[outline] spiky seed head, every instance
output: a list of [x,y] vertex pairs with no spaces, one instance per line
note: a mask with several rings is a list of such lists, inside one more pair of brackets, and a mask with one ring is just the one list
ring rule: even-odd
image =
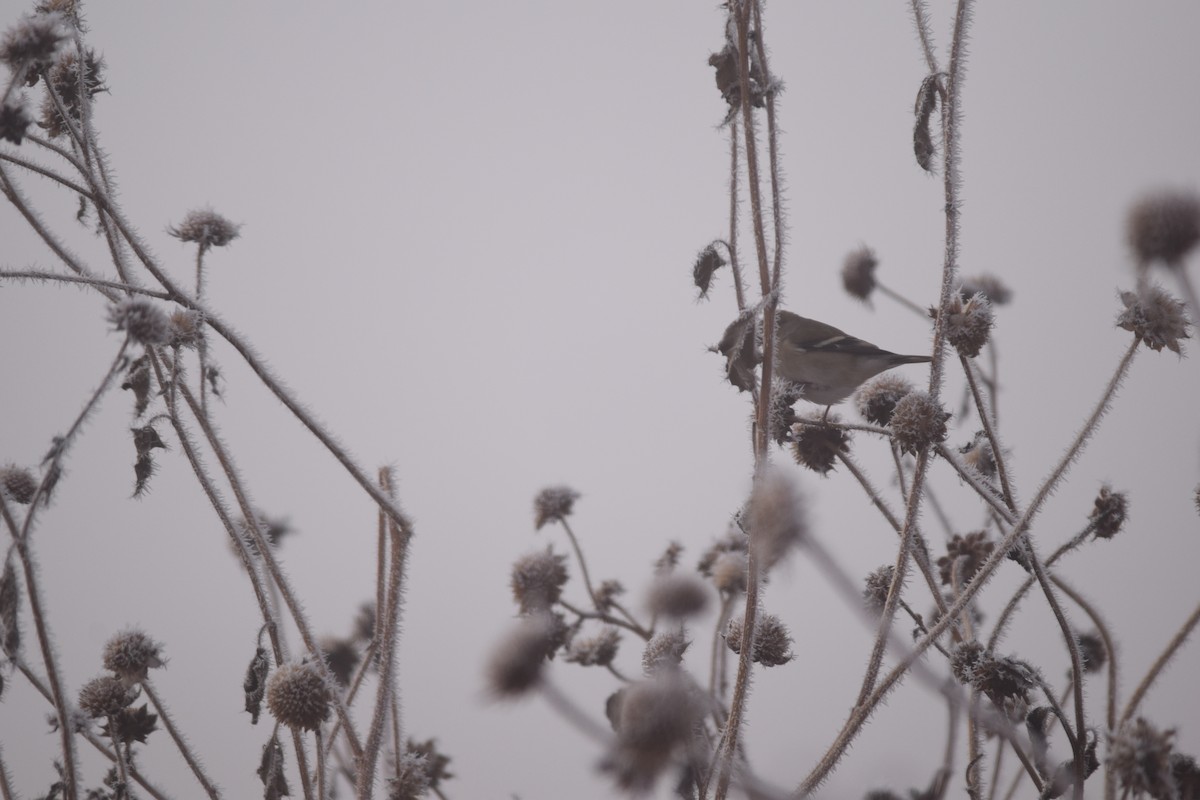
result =
[[657,577],[649,589],[646,604],[651,613],[655,615],[680,619],[698,615],[707,608],[710,598],[711,590],[698,578],[691,575],[672,572]]
[[406,749],[400,756],[395,766],[393,777],[387,778],[388,788],[388,800],[418,800],[427,796],[430,789],[430,783],[428,771],[428,757],[424,754]]
[[1119,532],[1126,520],[1128,512],[1128,503],[1126,494],[1122,492],[1113,492],[1110,486],[1105,485],[1100,490],[1094,503],[1094,508],[1089,516],[1096,538],[1111,539]]
[[977,531],[963,536],[956,533],[947,544],[947,555],[939,558],[937,564],[943,585],[951,586],[957,562],[957,577],[959,586],[965,586],[978,571],[992,553],[995,546],[985,531]]
[[982,274],[974,277],[963,278],[959,288],[961,297],[964,301],[977,294],[982,294],[992,306],[1006,305],[1012,300],[1012,291],[997,276],[989,274]]
[[605,610],[611,609],[615,602],[617,597],[625,593],[625,587],[617,580],[608,579],[601,582],[595,592],[595,602],[600,609]]
[[765,572],[769,571],[806,537],[808,532],[798,489],[782,467],[768,464],[756,474],[748,506],[748,519],[750,534],[750,545]]
[[947,421],[951,415],[927,393],[914,390],[902,398],[896,405],[890,424],[894,440],[902,451],[915,454],[924,449],[944,441],[947,435]]
[[317,730],[329,716],[332,702],[332,693],[330,687],[318,667],[312,661],[282,665],[272,674],[267,685],[267,703],[269,709],[278,722],[294,730]]
[[769,434],[772,440],[781,446],[792,439],[792,427],[798,419],[793,405],[804,396],[806,387],[802,384],[777,378],[773,382],[773,387],[768,417]]
[[27,134],[30,127],[35,122],[21,96],[14,96],[4,100],[0,107],[0,141],[7,141],[19,146]]
[[127,744],[135,742],[144,743],[152,732],[157,729],[158,714],[149,713],[147,704],[143,704],[139,707],[127,707],[110,716],[101,728],[101,732],[105,736]]
[[148,299],[138,297],[123,300],[110,307],[109,319],[118,331],[125,331],[131,340],[143,346],[154,346],[166,344],[170,341],[172,329],[168,316]]
[[548,546],[544,551],[539,551],[522,556],[513,564],[510,584],[514,598],[523,614],[549,609],[561,596],[563,587],[568,579],[565,556],[557,554]]
[[89,681],[80,689],[78,707],[91,718],[98,718],[116,714],[129,705],[137,698],[140,690],[128,686],[117,677],[106,675]]
[[987,657],[984,646],[976,641],[963,641],[953,647],[950,656],[950,665],[952,673],[959,682],[968,686],[973,680],[976,667]]
[[339,686],[344,687],[349,686],[355,670],[361,660],[361,655],[353,640],[336,637],[325,637],[319,641],[320,650],[330,673]]
[[564,520],[572,514],[574,502],[581,496],[578,492],[566,486],[556,486],[545,488],[539,492],[534,501],[535,519],[535,529],[539,530],[545,525],[552,522]]
[[0,60],[15,71],[27,66],[32,72],[53,63],[58,50],[70,37],[70,32],[62,15],[57,13],[40,13],[24,17],[7,30],[0,40]]
[[698,572],[707,577],[712,577],[716,561],[723,555],[730,553],[745,555],[748,550],[748,537],[735,523],[731,523],[725,535],[716,541],[706,549],[697,565]]
[[711,567],[711,578],[714,585],[720,591],[732,594],[744,592],[747,584],[747,559],[744,553],[727,552],[718,556],[714,561]]
[[877,615],[883,611],[894,577],[895,571],[893,565],[885,565],[875,570],[867,576],[863,593],[864,604],[871,612]]
[[204,250],[214,247],[225,247],[240,235],[240,225],[235,224],[211,209],[200,209],[187,212],[180,224],[168,228],[168,234],[184,242],[197,244]]
[[486,670],[488,688],[492,695],[498,698],[515,698],[534,688],[540,682],[542,670],[549,654],[553,651],[555,625],[549,614],[539,613],[524,618],[502,639],[493,651]]
[[32,471],[14,464],[9,464],[0,469],[0,491],[2,491],[17,504],[28,505],[32,500],[39,484]]
[[1121,292],[1120,298],[1125,308],[1117,317],[1117,326],[1134,333],[1147,347],[1160,352],[1164,347],[1178,354],[1182,354],[1180,340],[1190,338],[1190,327],[1192,323],[1188,316],[1185,304],[1173,297],[1159,285],[1145,284],[1136,292]]
[[[82,115],[81,85],[85,97],[90,98],[105,90],[104,78],[105,62],[95,51],[89,48],[84,52],[82,63],[75,49],[68,48],[59,52],[53,65],[47,72],[47,76],[63,106],[71,123],[78,125]],[[47,92],[42,105],[40,124],[51,138],[60,137],[68,131],[68,122],[60,113],[59,108]]]
[[609,666],[617,654],[620,642],[620,632],[615,627],[605,626],[596,636],[585,639],[575,639],[569,645],[564,659],[570,663],[576,663],[582,666]]
[[1200,766],[1193,757],[1177,752],[1172,752],[1170,759],[1171,774],[1178,792],[1179,800],[1195,800],[1200,797]]
[[204,325],[203,318],[200,312],[188,309],[178,309],[170,314],[171,333],[170,346],[192,349],[196,348],[202,342]]
[[[798,464],[823,475],[834,469],[838,456],[848,453],[851,439],[849,431],[832,425],[821,425],[819,415],[813,414],[806,417],[806,421],[796,424],[793,428],[793,441],[792,448],[794,459]],[[835,424],[841,422],[837,414],[830,414],[827,421]]]
[[855,401],[859,413],[870,422],[884,426],[889,424],[899,401],[915,390],[914,385],[902,376],[891,374],[884,374],[869,382],[858,391]]
[[647,643],[644,650],[642,662],[644,671],[647,676],[652,676],[664,670],[674,670],[680,667],[683,657],[691,642],[678,629],[655,634]]
[[694,728],[705,712],[705,707],[693,685],[681,672],[671,672],[627,685],[617,701],[618,707],[614,709],[616,740],[612,749],[602,764],[602,768],[613,773],[619,786],[625,790],[646,791],[652,787],[664,769],[670,766],[674,753],[688,746]]
[[990,304],[985,295],[978,293],[964,299],[960,293],[952,295],[947,306],[946,331],[947,340],[962,355],[968,358],[976,357],[989,339],[994,322],[994,315]]
[[[791,650],[792,639],[786,625],[774,614],[760,614],[756,620],[751,657],[752,661],[770,667],[785,664],[794,659],[795,655]],[[727,646],[735,653],[740,654],[743,645],[744,619],[735,617],[730,619],[725,635]]]
[[1146,795],[1153,798],[1177,798],[1177,790],[1172,773],[1170,759],[1175,731],[1171,729],[1160,731],[1145,719],[1139,716],[1137,720],[1126,721],[1110,739],[1107,763],[1123,792],[1127,795],[1141,796]]
[[1140,265],[1144,267],[1159,260],[1168,267],[1180,267],[1184,259],[1200,240],[1200,194],[1190,191],[1163,190],[1144,196],[1130,209],[1126,228],[1127,240]]
[[841,273],[844,287],[847,292],[854,297],[865,302],[869,300],[877,285],[874,274],[879,263],[873,251],[869,247],[863,246],[852,251],[845,257]]
[[161,655],[161,645],[143,632],[135,629],[122,632],[109,639],[104,648],[103,657],[103,665],[128,685],[138,683],[146,678],[149,669],[163,667],[165,663]]
[[1108,659],[1107,649],[1103,640],[1097,632],[1079,634],[1077,639],[1083,670],[1087,672],[1097,672],[1103,669]]
[[972,685],[991,699],[999,707],[1005,707],[1007,701],[1019,700],[1027,703],[1029,692],[1038,686],[1038,678],[1036,670],[1025,662],[1011,657],[995,657],[988,653],[975,664],[972,674]]
[[677,541],[670,541],[662,554],[654,563],[655,574],[660,575],[672,572],[679,564],[680,557],[683,551],[683,545]]

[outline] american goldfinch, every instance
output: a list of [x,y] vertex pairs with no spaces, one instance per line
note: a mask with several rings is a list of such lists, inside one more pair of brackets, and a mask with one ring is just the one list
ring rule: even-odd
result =
[[776,364],[777,374],[782,378],[802,386],[804,399],[819,405],[831,406],[849,397],[863,383],[881,372],[903,364],[923,363],[932,361],[930,356],[901,355],[884,350],[868,342],[855,338],[832,326],[781,310],[776,314],[778,353]]

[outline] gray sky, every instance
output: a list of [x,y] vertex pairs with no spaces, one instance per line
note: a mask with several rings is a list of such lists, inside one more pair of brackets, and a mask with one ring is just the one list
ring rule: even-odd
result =
[[[721,360],[707,351],[735,312],[727,275],[708,304],[696,304],[689,274],[695,252],[727,229],[725,110],[705,59],[721,45],[723,16],[712,2],[366,4],[362,5],[181,2],[90,6],[91,43],[106,56],[110,93],[98,97],[96,117],[126,212],[178,280],[189,279],[194,253],[164,232],[190,209],[208,206],[244,225],[240,240],[208,256],[210,300],[367,467],[395,464],[401,501],[416,522],[399,673],[407,730],[419,739],[434,736],[454,759],[451,797],[606,797],[608,786],[590,771],[598,753],[539,701],[508,707],[484,702],[480,664],[515,612],[508,590],[508,564],[549,542],[568,552],[559,531],[533,532],[531,498],[544,484],[567,483],[583,493],[573,521],[595,578],[619,577],[636,601],[667,541],[681,541],[692,565],[745,498],[751,467],[746,399],[721,382]],[[963,273],[995,272],[1015,291],[1014,303],[998,310],[1002,427],[1020,497],[1028,500],[1094,404],[1128,341],[1114,326],[1118,289],[1133,282],[1122,229],[1128,204],[1151,187],[1200,187],[1199,5],[1183,2],[979,3],[971,33],[964,99]],[[259,624],[251,593],[172,438],[147,499],[131,501],[130,399],[112,393],[73,452],[66,481],[35,539],[57,644],[72,692],[100,672],[100,647],[117,630],[137,625],[164,643],[170,667],[154,678],[182,727],[230,796],[251,796],[266,725],[249,726],[239,688]],[[773,69],[787,85],[780,103],[788,224],[785,305],[896,351],[927,349],[929,325],[882,297],[871,310],[843,293],[837,271],[847,250],[868,243],[880,257],[879,279],[923,305],[937,297],[942,248],[942,182],[919,171],[911,156],[912,102],[925,70],[905,3],[774,3],[765,12]],[[1104,425],[1040,519],[1036,533],[1043,553],[1081,529],[1101,482],[1130,492],[1132,519],[1124,535],[1073,555],[1062,571],[1101,608],[1120,639],[1125,696],[1196,602],[1199,371],[1194,360],[1143,351]],[[217,417],[260,506],[299,528],[281,553],[318,631],[347,634],[357,605],[373,595],[374,513],[368,501],[227,348],[214,351],[228,383]],[[853,701],[872,638],[809,563],[798,560],[768,586],[764,604],[792,627],[799,659],[756,678],[749,712],[749,754],[764,777],[790,788],[825,749]],[[3,391],[0,462],[36,463],[77,412],[120,344],[98,299],[72,289],[0,286]],[[828,797],[925,785],[940,759],[943,707],[913,681],[895,693],[829,784]],[[843,471],[824,479],[800,473],[815,531],[857,577],[893,559],[894,537]],[[23,794],[43,792],[51,779],[45,705],[14,677],[0,709],[0,745]],[[1200,752],[1200,697],[1191,685],[1200,657],[1193,643],[1163,677],[1144,709],[1190,753]],[[1067,664],[1043,601],[1033,596],[1004,650],[1034,660],[1059,687]],[[72,223],[72,204],[37,180],[23,180],[50,220],[96,268],[104,262],[101,243]],[[0,213],[3,265],[58,267],[7,205]],[[612,677],[556,662],[551,675],[600,720]],[[156,733],[141,759],[146,771],[181,797],[192,792],[165,736]],[[980,513],[943,464],[934,466],[934,487],[964,534],[979,525]],[[881,486],[891,464],[881,443],[859,435],[854,453]],[[1011,566],[983,596],[991,620],[1019,575]],[[952,3],[930,3],[943,64]],[[618,662],[636,674],[641,651],[628,641]],[[952,372],[944,396],[956,408],[963,381]],[[701,624],[695,646],[702,664],[710,632]],[[969,420],[949,440],[957,446],[976,430]],[[1104,689],[1097,681],[1087,691],[1098,714]],[[6,3],[5,26],[23,10]]]

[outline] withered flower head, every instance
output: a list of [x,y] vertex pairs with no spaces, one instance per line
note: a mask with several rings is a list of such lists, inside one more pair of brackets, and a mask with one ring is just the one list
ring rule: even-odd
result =
[[119,678],[127,684],[138,683],[146,678],[149,669],[164,667],[164,662],[161,656],[161,645],[140,630],[130,630],[115,635],[106,643],[103,654],[103,661],[105,668],[110,670]]
[[793,548],[799,545],[807,534],[808,529],[803,514],[799,492],[791,479],[782,467],[768,464],[756,474],[748,506],[748,521],[750,533],[750,544],[765,571],[769,571]]
[[[756,620],[751,658],[753,662],[769,667],[785,664],[794,659],[795,655],[791,650],[792,639],[786,625],[774,614],[760,614]],[[725,636],[727,645],[734,653],[740,654],[743,643],[743,618],[735,617],[730,619]]]
[[947,307],[946,331],[947,341],[962,355],[969,358],[976,357],[988,340],[994,323],[994,317],[991,306],[985,295],[978,293],[964,299],[960,293],[952,294]]
[[22,98],[17,95],[4,100],[0,107],[0,141],[7,141],[19,146],[27,134],[30,127],[34,122]]
[[[832,425],[807,424],[807,422],[820,423],[820,415],[812,414],[807,417],[805,423],[798,423],[793,428],[793,456],[798,464],[823,475],[834,469],[838,456],[848,452],[851,438],[849,431]],[[829,414],[827,421],[835,424],[841,421],[836,414]]]
[[70,32],[62,15],[57,13],[41,13],[24,17],[7,30],[0,40],[0,60],[15,71],[27,66],[31,71],[47,66],[53,62],[60,46],[70,38]]
[[1139,717],[1135,720],[1125,722],[1110,739],[1107,762],[1124,793],[1136,796],[1148,795],[1153,798],[1176,798],[1177,788],[1173,779],[1170,758],[1175,730],[1160,731],[1143,718]]
[[331,689],[316,665],[309,662],[282,665],[270,677],[267,687],[267,706],[278,722],[295,730],[317,730],[329,716],[332,699]]
[[732,523],[723,537],[715,541],[703,554],[697,566],[698,572],[707,577],[713,577],[713,570],[718,559],[725,554],[730,553],[745,555],[748,549],[748,537]]
[[698,578],[688,574],[670,573],[656,578],[648,593],[646,604],[653,615],[677,618],[683,618],[698,615],[707,608],[711,590]]
[[168,316],[154,304],[145,298],[131,298],[120,301],[109,308],[109,321],[113,323],[118,331],[125,331],[131,340],[143,346],[154,346],[169,343],[171,336],[171,325]]
[[663,670],[672,670],[677,668],[681,665],[684,654],[691,643],[681,632],[676,630],[657,633],[648,641],[644,649],[642,662],[645,674],[649,676],[654,675]]
[[387,778],[388,787],[387,800],[419,800],[427,796],[430,789],[430,783],[428,771],[428,758],[425,754],[405,749],[394,768],[392,777]]
[[1085,633],[1079,635],[1077,640],[1079,648],[1083,670],[1087,672],[1097,672],[1104,668],[1108,657],[1107,649],[1102,638],[1096,633]]
[[568,578],[565,556],[557,554],[548,546],[545,550],[527,554],[516,561],[513,566],[510,583],[514,598],[517,602],[522,613],[529,613],[533,611],[547,609],[561,598],[561,591]]
[[576,639],[571,642],[566,651],[565,660],[570,663],[576,663],[582,666],[607,666],[611,664],[617,653],[620,642],[620,633],[616,627],[606,626],[596,636],[585,639]]
[[1173,297],[1162,287],[1148,283],[1136,292],[1121,292],[1120,297],[1125,308],[1118,316],[1116,326],[1135,333],[1147,347],[1160,352],[1164,347],[1182,356],[1180,339],[1190,338],[1191,321],[1188,316],[1185,304]]
[[186,309],[180,309],[173,312],[170,316],[171,333],[170,344],[175,347],[195,349],[203,339],[204,325],[202,315],[198,311]]
[[982,294],[994,306],[1005,305],[1011,301],[1013,292],[997,277],[989,273],[973,277],[963,278],[960,285],[960,293],[964,301],[977,294]]
[[322,655],[329,670],[335,680],[340,686],[345,687],[349,685],[355,669],[361,661],[361,655],[353,641],[335,637],[325,637],[319,643]]
[[211,209],[201,209],[187,212],[180,223],[167,229],[168,234],[184,242],[197,243],[203,251],[213,247],[226,246],[238,237],[240,232],[240,225],[233,223]]
[[663,770],[669,767],[676,751],[686,748],[693,734],[693,728],[703,716],[706,709],[693,685],[682,673],[671,672],[627,685],[617,701],[613,716],[616,740],[601,767],[614,774],[619,786],[625,790],[644,791],[650,789]]
[[893,434],[893,439],[903,452],[916,453],[925,448],[944,441],[947,435],[947,420],[952,416],[925,392],[913,391],[902,398],[896,405],[890,424]]
[[863,593],[864,605],[876,615],[883,611],[894,577],[895,571],[893,565],[885,565],[874,571],[867,576]]
[[947,544],[947,555],[939,558],[937,564],[943,585],[951,585],[956,563],[958,561],[957,574],[958,586],[965,586],[978,571],[994,550],[994,543],[990,541],[985,531],[977,531],[964,536],[955,534]]
[[1180,267],[1184,258],[1200,239],[1200,195],[1189,191],[1162,190],[1145,196],[1132,207],[1129,213],[1126,231],[1129,244],[1142,267],[1160,260],[1168,267]]
[[717,557],[711,567],[711,572],[710,576],[715,587],[720,591],[728,593],[739,593],[745,590],[746,586],[748,565],[746,554],[737,552],[726,552]]
[[496,698],[513,698],[521,695],[535,687],[540,680],[543,666],[556,645],[553,640],[557,626],[549,614],[537,613],[521,620],[501,641],[493,651],[487,666],[486,674],[489,690]]
[[79,698],[79,708],[91,718],[105,717],[119,712],[133,702],[139,694],[139,690],[128,686],[118,678],[106,675],[90,681],[81,688]]
[[654,563],[655,574],[660,575],[666,574],[672,571],[678,566],[680,557],[683,551],[683,545],[674,540],[669,542],[663,553]]
[[110,716],[101,729],[104,736],[114,738],[122,743],[145,742],[150,734],[157,729],[157,724],[158,715],[150,713],[146,704],[137,708],[127,707]]
[[581,497],[579,493],[567,486],[556,486],[543,489],[536,497],[534,501],[535,517],[535,529],[539,530],[545,525],[551,522],[564,520],[572,514],[574,502]]
[[0,468],[0,491],[4,492],[16,503],[25,505],[31,502],[39,484],[31,470],[12,464]]
[[693,282],[700,291],[700,298],[706,298],[711,285],[711,281],[715,272],[727,263],[716,247],[716,242],[705,247],[697,256],[693,269]]
[[863,246],[848,253],[844,261],[841,273],[844,287],[847,292],[854,297],[865,302],[869,300],[872,293],[877,286],[874,273],[878,265],[878,261],[873,251],[869,247]]
[[859,413],[870,422],[885,426],[889,424],[899,401],[915,390],[913,384],[902,376],[891,374],[884,374],[869,382],[858,391],[855,401]]
[[600,609],[606,610],[611,608],[616,601],[617,597],[625,593],[625,587],[617,580],[608,579],[601,582],[595,592],[595,602]]
[[1038,686],[1038,676],[1035,669],[1023,661],[1009,657],[996,657],[986,652],[974,666],[972,673],[972,685],[987,696],[999,707],[1005,707],[1005,701],[1019,700],[1028,703],[1028,693]]
[[976,667],[988,656],[983,645],[976,641],[962,641],[952,649],[950,659],[950,666],[953,674],[958,681],[965,685],[972,683]]
[[1089,518],[1094,530],[1096,538],[1111,539],[1118,533],[1126,520],[1128,511],[1128,504],[1126,494],[1122,492],[1113,492],[1110,486],[1106,485],[1100,489]]
[[[56,60],[47,73],[50,86],[56,94],[72,124],[78,124],[81,119],[82,103],[106,89],[103,76],[105,65],[103,58],[90,49],[85,50],[82,65],[75,49],[67,49],[59,53]],[[47,92],[42,105],[42,111],[40,124],[52,139],[66,134],[69,124],[60,113],[59,108]]]

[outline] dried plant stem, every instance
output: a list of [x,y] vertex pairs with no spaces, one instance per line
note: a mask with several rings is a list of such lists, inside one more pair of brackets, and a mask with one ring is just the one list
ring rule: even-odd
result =
[[947,729],[945,746],[943,752],[943,761],[935,780],[935,786],[930,800],[940,800],[944,797],[954,770],[954,766],[957,749],[957,734],[961,711],[959,703],[959,695],[952,684],[947,686],[944,694],[947,706]]
[[157,712],[169,735],[187,764],[208,796],[214,800],[221,796],[219,791],[206,774],[178,729],[173,722],[165,704],[161,701],[149,679],[143,679],[141,686]]
[[931,27],[928,17],[927,0],[911,0],[911,7],[922,50],[929,74],[935,74],[939,72],[936,55],[933,48]]
[[[78,784],[77,761],[68,704],[63,683],[50,637],[37,576],[37,571],[28,540],[19,531],[15,520],[11,513],[3,492],[0,492],[0,513],[13,538],[24,573],[26,593],[29,599],[31,613],[49,684],[49,698],[55,709],[63,761],[64,796],[69,800],[78,800]],[[29,516],[34,511],[31,505]]]
[[14,800],[14,794],[10,784],[8,770],[3,758],[3,750],[0,748],[0,796],[5,800]]
[[64,247],[43,223],[37,213],[27,202],[17,186],[9,177],[3,165],[0,163],[0,189],[13,206],[20,212],[30,227],[56,256],[71,270],[81,276],[92,278],[97,277]]
[[745,285],[738,257],[738,225],[740,201],[739,184],[739,140],[737,123],[734,119],[730,125],[730,168],[729,191],[730,202],[729,217],[729,236],[726,244],[729,254],[731,271],[733,275],[736,300],[739,312],[745,311],[746,307]]
[[582,733],[602,745],[609,745],[613,738],[611,731],[602,726],[590,717],[563,692],[554,684],[544,677],[538,685],[538,692],[561,717]]
[[115,281],[110,281],[98,278],[80,277],[68,275],[62,275],[36,270],[0,270],[0,278],[6,278],[18,280],[30,280],[44,282],[57,282],[73,284],[98,290],[109,300],[116,300],[118,295],[100,290],[110,289],[129,294],[138,294],[162,300],[170,300],[169,296],[164,292],[146,289]]
[[1171,659],[1200,622],[1200,605],[1198,605],[1176,632],[1163,651],[1156,659],[1127,702],[1120,716],[1118,725],[1124,725],[1136,712],[1146,694]]
[[1116,726],[1116,691],[1118,686],[1117,663],[1115,644],[1105,620],[1092,605],[1059,576],[1055,575],[1052,580],[1056,586],[1087,614],[1098,632],[1106,648],[1107,685],[1106,723],[1108,730],[1114,730]]
[[718,618],[713,630],[710,662],[709,695],[722,701],[727,690],[726,664],[728,652],[723,635],[727,627],[737,597],[737,593],[723,593]]
[[905,308],[911,311],[924,320],[929,321],[929,315],[928,310],[924,308],[883,284],[876,281],[875,286],[876,290],[885,296],[893,300]]
[[[753,647],[743,646],[738,655],[738,666],[720,751],[717,755],[715,800],[723,800],[727,795],[733,771],[734,756],[740,750],[740,724],[743,717],[749,688]],[[744,642],[753,642],[758,604],[759,574],[760,567],[753,540],[755,533],[752,529],[750,533],[752,540],[747,555],[747,582],[742,629]]]
[[597,611],[603,613],[603,609],[596,595],[582,550],[579,544],[578,540],[565,517],[559,517],[558,521],[562,526],[568,537],[576,556],[587,592],[593,604]]
[[48,168],[6,152],[0,151],[0,161],[5,161],[33,173],[41,175],[77,193],[82,197],[91,199],[93,196],[89,190]]
[[965,466],[957,455],[943,444],[939,443],[933,446],[938,455],[955,470],[962,480],[972,488],[980,498],[986,502],[992,511],[1007,523],[1012,524],[1016,518],[1014,512],[1007,506],[998,492],[984,481],[981,475],[976,471]]
[[1045,480],[1021,517],[993,551],[943,617],[929,629],[928,633],[915,643],[911,651],[882,680],[865,703],[854,709],[829,749],[796,790],[801,798],[810,795],[839,762],[878,704],[915,662],[951,624],[991,577],[1008,552],[1022,537],[1050,494],[1079,454],[1111,402],[1117,388],[1127,373],[1139,342],[1135,337],[1118,365],[1103,394],[1080,432],[1072,442],[1049,477]]
[[[244,484],[224,445],[209,420],[203,414],[194,396],[185,384],[180,384],[178,388],[217,459],[246,521],[246,530],[250,533],[259,552],[259,556],[269,575],[282,594],[285,604],[309,653],[313,654],[315,665],[329,684],[334,686],[334,680],[323,657],[319,645],[313,636],[306,616],[271,550],[270,546],[262,532],[257,517],[244,489]],[[346,708],[340,697],[335,696],[333,704],[336,712],[342,719],[347,740],[356,759],[363,755],[362,745],[351,725]],[[395,507],[389,501],[387,507]]]
[[652,635],[651,631],[603,612],[590,612],[580,608],[560,598],[556,603],[565,609],[583,619],[594,619],[629,630],[645,640],[649,640]]
[[[377,758],[383,735],[389,703],[396,699],[395,667],[400,611],[404,587],[404,571],[410,542],[413,534],[411,524],[400,525],[389,518],[388,530],[390,548],[386,607],[380,610],[386,618],[379,647],[379,671],[376,699],[366,743],[360,755],[356,790],[359,800],[368,800],[372,796]],[[394,502],[394,477],[389,467],[379,471],[380,486]]]
[[1009,480],[1004,460],[1003,451],[992,422],[989,406],[985,401],[980,391],[976,377],[976,369],[973,361],[960,354],[959,358],[987,438],[991,448],[994,461],[1005,501],[1011,511],[1016,511],[1016,504]]
[[319,756],[324,750],[322,743],[322,734],[320,728],[316,728],[314,732],[315,750],[317,757],[315,761],[316,769],[315,781],[317,788],[317,796],[318,800],[326,800],[327,781],[326,776],[326,759]]
[[[301,781],[302,787],[306,800],[315,800],[312,783],[307,763],[307,758],[302,735],[298,729],[290,728],[292,739],[297,761],[297,766]],[[319,751],[317,754],[318,771],[321,765],[325,760]]]
[[1193,322],[1200,321],[1200,298],[1193,282],[1184,265],[1180,264],[1171,270],[1175,275],[1181,291],[1187,301],[1188,306]]

